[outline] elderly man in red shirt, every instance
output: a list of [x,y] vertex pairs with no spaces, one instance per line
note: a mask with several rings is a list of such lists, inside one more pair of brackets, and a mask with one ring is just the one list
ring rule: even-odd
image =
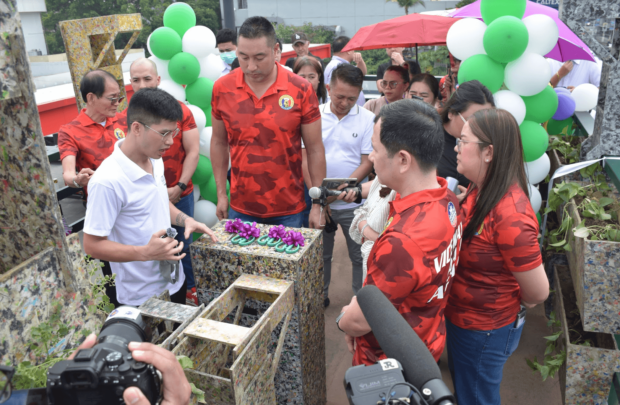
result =
[[[163,157],[164,166],[169,200],[181,211],[191,217],[194,217],[194,206],[193,185],[191,179],[196,169],[199,158],[199,132],[191,111],[183,102],[179,102],[183,113],[183,120],[176,123],[180,130],[179,135],[174,138],[173,144]],[[143,88],[156,88],[161,80],[154,62],[145,58],[140,58],[133,62],[130,68],[130,78],[132,87],[135,93]],[[199,305],[189,249],[192,239],[185,239],[183,227],[173,226],[177,231],[176,239],[183,243],[185,256],[182,260],[183,268],[187,282],[187,295],[186,304],[191,305]],[[130,125],[127,121],[127,109],[117,115],[118,125],[125,129]]]
[[[211,156],[218,197],[217,212],[218,219],[235,218],[267,224],[301,227],[305,207],[301,144],[302,138],[307,152],[309,172],[313,186],[320,186],[326,173],[325,152],[322,141],[320,112],[317,98],[309,82],[287,70],[275,61],[278,46],[273,25],[264,17],[251,17],[244,22],[239,31],[237,52],[240,67],[215,82],[212,99],[212,128]],[[320,207],[316,205],[312,208],[309,219],[310,227],[319,228]],[[227,195],[226,181],[229,159],[229,149],[232,160],[230,212]]]
[[[432,106],[418,100],[401,100],[383,107],[376,121],[372,138],[373,150],[368,158],[374,163],[377,176],[381,183],[397,192],[396,199],[390,203],[390,215],[384,229],[372,248],[367,262],[368,270],[365,285],[376,285],[386,296],[425,343],[437,362],[446,344],[444,312],[461,245],[462,226],[457,196],[448,189],[446,179],[436,177],[436,168],[443,151],[443,129],[440,117]],[[354,296],[349,305],[344,307],[337,321],[338,327],[345,333],[349,350],[354,354],[353,365],[365,364],[370,366],[385,357]]]

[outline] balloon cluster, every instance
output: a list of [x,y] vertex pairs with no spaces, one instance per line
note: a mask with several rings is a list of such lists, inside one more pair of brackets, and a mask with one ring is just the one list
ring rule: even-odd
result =
[[216,214],[217,195],[215,181],[210,160],[211,124],[211,97],[214,83],[221,75],[225,67],[217,49],[215,35],[208,27],[196,25],[196,15],[192,7],[185,3],[175,2],[165,9],[163,20],[164,26],[156,29],[147,39],[147,47],[152,56],[148,57],[156,64],[161,80],[159,88],[165,90],[178,100],[187,104],[192,113],[200,134],[200,158],[192,180],[195,185],[194,196],[195,202],[194,215],[195,219],[212,227],[218,220]]
[[[480,7],[483,21],[473,18],[462,19],[455,23],[448,32],[446,41],[450,53],[462,61],[458,74],[459,83],[478,80],[493,93],[496,107],[504,109],[512,114],[520,127],[526,171],[530,185],[530,199],[536,213],[540,208],[542,199],[535,185],[545,179],[550,169],[550,162],[546,153],[549,143],[548,133],[541,124],[552,119],[566,119],[574,114],[577,97],[582,97],[581,92],[561,95],[548,84],[554,73],[544,57],[555,47],[559,37],[559,32],[556,22],[550,17],[539,13],[523,18],[528,0],[481,0]],[[583,97],[583,108],[596,106],[589,102],[592,96]]]

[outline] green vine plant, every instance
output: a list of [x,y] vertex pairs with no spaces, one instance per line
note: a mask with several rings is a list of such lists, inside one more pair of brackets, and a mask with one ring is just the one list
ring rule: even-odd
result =
[[[190,383],[192,393],[196,398],[198,403],[206,403],[205,396],[205,392],[197,388],[194,383]],[[194,367],[193,361],[189,357],[185,356],[177,356],[177,360],[180,364],[183,370],[189,369],[193,369]]]
[[557,373],[566,360],[566,352],[564,349],[560,351],[558,349],[558,342],[563,333],[560,320],[553,311],[550,315],[550,319],[547,323],[547,327],[556,327],[560,329],[558,332],[556,332],[549,336],[545,336],[546,342],[546,347],[542,364],[538,362],[538,361],[536,356],[533,361],[526,358],[526,363],[535,373],[539,371],[544,382],[549,377],[554,378]]
[[[67,359],[75,349],[65,349],[76,327],[65,324],[61,319],[63,307],[62,301],[58,300],[51,303],[50,317],[45,321],[30,329],[30,338],[27,344],[35,358],[42,361],[22,361],[17,366],[15,375],[12,381],[15,389],[28,389],[45,387],[47,379],[47,370],[60,361]],[[107,314],[114,308],[105,293],[105,285],[109,283],[114,284],[114,276],[102,276],[100,272],[101,263],[86,257],[86,269],[90,286],[87,291],[90,295],[83,298],[91,303],[88,310],[92,313],[101,311]],[[90,334],[91,330],[83,329],[79,332],[83,339]],[[40,319],[42,314],[37,311],[36,319]]]

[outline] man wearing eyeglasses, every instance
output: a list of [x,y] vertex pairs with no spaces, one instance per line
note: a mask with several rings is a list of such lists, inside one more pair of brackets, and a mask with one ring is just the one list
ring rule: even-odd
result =
[[212,231],[205,225],[196,221],[176,208],[169,199],[162,157],[168,153],[180,131],[176,123],[182,119],[183,113],[178,101],[164,91],[154,88],[145,88],[134,94],[127,110],[128,133],[126,138],[116,143],[112,155],[103,162],[90,181],[90,195],[84,229],[84,251],[94,257],[111,262],[112,270],[116,277],[117,298],[120,303],[137,307],[154,295],[161,294],[165,289],[170,292],[172,302],[186,304],[186,284],[182,266],[175,281],[160,271],[160,261],[179,261],[186,255],[181,253],[185,245],[171,238],[162,238],[171,224],[184,228],[184,235],[187,240],[193,232],[207,233],[214,241],[217,241]]
[[[171,202],[181,211],[192,218],[194,214],[194,201],[192,177],[196,169],[199,158],[199,131],[191,111],[185,104],[178,101],[184,117],[176,123],[180,131],[174,139],[172,146],[163,157],[168,196]],[[157,88],[161,81],[156,65],[151,60],[144,58],[139,58],[130,65],[130,78],[132,89],[136,92],[143,88]],[[186,303],[190,305],[198,306],[199,304],[189,250],[191,239],[184,239],[184,229],[174,226],[177,232],[176,240],[183,243],[186,256],[182,261],[187,283],[188,291]],[[128,127],[127,116],[127,110],[117,114],[118,125],[126,131]]]

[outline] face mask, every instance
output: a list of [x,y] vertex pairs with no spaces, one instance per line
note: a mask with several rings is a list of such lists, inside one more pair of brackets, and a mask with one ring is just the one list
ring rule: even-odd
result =
[[223,61],[227,64],[230,65],[236,58],[236,52],[234,51],[230,51],[228,52],[220,53],[220,56]]

